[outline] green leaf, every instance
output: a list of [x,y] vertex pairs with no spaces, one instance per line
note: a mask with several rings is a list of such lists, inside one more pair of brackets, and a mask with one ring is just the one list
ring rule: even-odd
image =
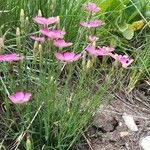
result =
[[123,23],[119,25],[118,26],[119,30],[122,32],[126,31],[128,28],[128,24],[124,22],[125,23]]
[[110,11],[116,10],[115,11],[121,10],[126,7],[124,6],[126,5],[131,1],[129,0],[104,0],[99,4],[102,10],[102,12],[105,12],[109,10]]
[[131,40],[133,38],[134,34],[134,30],[132,29],[128,29],[130,28],[126,29],[123,33],[122,31],[122,35],[128,40]]

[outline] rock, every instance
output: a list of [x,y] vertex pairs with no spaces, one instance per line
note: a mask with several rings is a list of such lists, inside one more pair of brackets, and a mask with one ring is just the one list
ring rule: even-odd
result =
[[140,144],[143,149],[144,150],[150,150],[150,136],[148,136],[142,139]]
[[124,132],[120,132],[120,137],[122,137],[129,136],[129,132],[125,131]]
[[131,115],[127,115],[125,112],[122,117],[124,120],[126,125],[129,129],[130,130],[135,132],[138,131],[138,128],[132,116]]
[[110,114],[108,114],[104,113],[106,114],[102,113],[99,113],[95,114],[95,115],[93,119],[93,124],[92,122],[93,126],[94,126],[99,129],[103,132],[110,132],[114,131],[116,127],[118,124],[117,120],[116,120],[114,117],[110,116]]

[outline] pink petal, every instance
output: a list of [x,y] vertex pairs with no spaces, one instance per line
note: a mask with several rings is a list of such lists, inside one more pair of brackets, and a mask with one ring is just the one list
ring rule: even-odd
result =
[[78,60],[81,56],[81,54],[77,54],[77,55],[73,52],[67,52],[63,53],[55,53],[56,60],[57,59],[61,61],[67,62],[68,63]]
[[91,47],[87,47],[86,50],[87,51],[88,51],[90,55],[98,56],[98,50],[96,48],[89,46]]
[[31,36],[31,40],[32,39],[36,41],[44,42],[45,41],[45,37],[41,37]]
[[17,92],[13,95],[10,95],[9,98],[13,103],[17,104],[21,104],[26,102],[30,100],[31,94],[31,93]]
[[127,60],[126,62],[122,62],[121,61],[122,67],[126,68],[135,60],[132,59]]
[[48,28],[44,28],[46,29],[42,29],[38,32],[40,32],[45,35],[48,36],[50,31],[49,32]]
[[100,26],[104,24],[101,20],[96,20],[92,21],[86,22],[81,22],[80,25],[84,27],[93,28],[99,27]]
[[35,22],[42,25],[48,25],[52,24],[57,23],[59,22],[59,18],[57,17],[51,17],[47,18],[36,16],[38,17],[33,18],[34,22]]
[[22,92],[16,92],[15,97],[17,98],[15,99],[22,100],[24,97],[24,93]]
[[31,99],[29,98],[33,95],[30,93],[25,93],[24,96],[23,101],[25,102],[27,102]]
[[1,54],[0,57],[0,61],[5,61],[9,62],[21,60],[22,58],[17,55],[18,54],[12,53],[14,54]]
[[45,35],[49,37],[49,38],[56,39],[63,38],[66,33],[60,30],[48,30],[47,28],[45,29],[41,29],[40,32]]
[[102,49],[107,52],[111,52],[115,50],[113,47],[103,46]]
[[76,54],[74,58],[73,57],[73,61],[77,61],[81,56],[81,54]]
[[57,39],[59,40],[54,40],[54,46],[61,48],[68,47],[72,45],[74,43],[67,43],[62,39]]
[[71,52],[66,52],[63,54],[64,58],[65,61],[72,60],[74,59],[75,55],[75,53]]
[[95,3],[89,2],[87,3],[86,3],[83,5],[84,9],[90,12],[96,12],[100,11],[100,8],[98,7],[97,6]]
[[9,98],[13,103],[16,103],[21,102],[17,99],[16,98],[14,95],[10,95]]
[[64,61],[64,58],[62,53],[56,53],[54,54],[57,60]]

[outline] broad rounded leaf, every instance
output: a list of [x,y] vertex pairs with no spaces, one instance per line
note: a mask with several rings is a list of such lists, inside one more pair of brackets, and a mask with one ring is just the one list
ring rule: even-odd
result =
[[131,40],[133,38],[134,34],[134,30],[132,29],[128,29],[130,28],[126,29],[123,33],[122,31],[122,35],[128,40]]

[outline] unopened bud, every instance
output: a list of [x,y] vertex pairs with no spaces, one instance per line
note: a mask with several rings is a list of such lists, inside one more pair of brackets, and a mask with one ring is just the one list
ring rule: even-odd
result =
[[24,9],[21,9],[20,14],[20,22],[24,21],[25,20],[25,16]]
[[42,46],[43,45],[39,44],[38,49],[41,54],[42,51]]
[[28,24],[29,26],[29,17],[26,17],[25,21],[27,26]]
[[26,146],[26,150],[31,150],[32,147],[32,143],[29,136],[27,137]]
[[25,29],[25,14],[23,9],[21,9],[20,16],[20,25],[21,33],[24,33]]
[[57,17],[57,23],[61,22],[60,21],[60,17],[58,15]]
[[87,61],[86,68],[87,70],[91,68],[93,65],[92,61],[90,59]]
[[20,33],[21,35],[20,30],[20,29],[21,28],[17,27],[16,32],[16,44],[18,49],[21,49],[21,38]]
[[4,46],[4,38],[0,37],[0,54],[3,50]]
[[43,53],[42,49],[42,45],[40,43],[38,46],[38,51],[40,56],[40,60],[41,62],[43,57],[42,56],[42,51]]
[[38,11],[38,16],[41,17],[42,17],[42,13],[40,9]]

